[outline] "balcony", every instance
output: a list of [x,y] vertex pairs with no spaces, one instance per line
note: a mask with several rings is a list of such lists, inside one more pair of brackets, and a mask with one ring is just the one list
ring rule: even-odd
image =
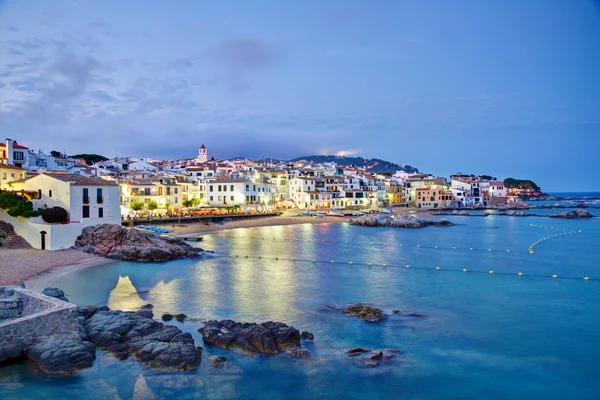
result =
[[84,196],[83,199],[83,204],[89,204],[90,201],[88,196]]
[[99,196],[98,198],[97,196],[97,204],[103,204],[103,196]]

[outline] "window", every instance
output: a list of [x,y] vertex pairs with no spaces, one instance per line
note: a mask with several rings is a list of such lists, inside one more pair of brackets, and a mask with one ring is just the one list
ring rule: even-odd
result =
[[[83,204],[89,204],[89,189],[87,188],[83,188]],[[88,209],[88,218],[89,216],[89,207]]]
[[174,194],[178,194],[178,188],[174,188]]
[[[209,187],[209,191],[211,191],[212,193],[213,189],[213,185],[210,185]],[[212,201],[212,196],[211,199]]]
[[89,218],[90,214],[90,210],[88,205],[84,205],[82,208],[82,217],[85,218]]
[[247,191],[251,190],[249,189],[249,185],[246,185],[246,191]]
[[49,193],[48,195],[51,199],[52,195],[52,190],[49,190]]
[[103,218],[104,216],[103,209],[104,208],[100,207],[98,209],[98,218]]
[[171,190],[170,189],[172,188],[168,187],[166,189],[166,195],[170,195],[171,194]]
[[232,191],[233,193],[234,189],[234,185],[230,185],[230,191]]
[[210,200],[212,203],[213,199],[213,196],[210,196]]
[[226,192],[227,190],[227,185],[223,185],[223,191]]
[[103,202],[103,192],[102,188],[97,188],[97,204],[102,204]]
[[13,151],[14,160],[20,160],[18,161],[24,160],[23,152],[21,151],[17,152],[16,150],[14,153]]
[[253,185],[253,191],[256,191],[256,185]]
[[233,201],[234,201],[234,196],[230,196],[230,200]]
[[222,190],[222,186],[220,185],[218,185],[218,191],[221,192]]
[[174,203],[176,203],[174,204],[178,203],[178,197],[175,197]]

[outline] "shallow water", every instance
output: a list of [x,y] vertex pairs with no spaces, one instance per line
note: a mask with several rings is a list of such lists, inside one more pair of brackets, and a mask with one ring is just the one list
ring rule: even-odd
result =
[[[482,399],[598,399],[600,395],[600,284],[599,249],[600,220],[564,220],[492,216],[488,217],[447,217],[458,225],[446,228],[405,229],[353,227],[345,223],[240,229],[207,235],[201,245],[220,254],[206,260],[183,260],[162,264],[139,264],[122,262],[76,271],[66,275],[46,274],[29,285],[32,289],[60,286],[72,302],[129,310],[152,302],[156,317],[165,312],[184,313],[191,317],[251,321],[277,320],[314,333],[315,342],[306,344],[315,358],[310,361],[294,360],[285,355],[257,358],[205,346],[202,366],[196,373],[164,374],[149,372],[132,360],[116,361],[101,351],[95,365],[74,378],[53,380],[30,373],[26,364],[0,369],[1,398],[140,398],[203,398],[318,399],[322,398],[375,399],[386,397],[397,399],[477,398]],[[368,302],[390,312],[393,308],[424,314],[426,318],[391,317],[381,324],[369,324],[332,309],[356,302]],[[404,352],[395,363],[371,369],[360,368],[343,351],[356,345],[373,349],[400,348]],[[209,355],[224,354],[237,366],[233,371],[211,369]],[[198,321],[174,322],[202,344]],[[576,230],[540,243],[532,256],[527,248],[538,239]]]

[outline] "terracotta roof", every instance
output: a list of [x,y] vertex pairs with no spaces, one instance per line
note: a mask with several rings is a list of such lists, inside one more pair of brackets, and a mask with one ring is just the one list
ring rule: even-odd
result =
[[[16,143],[13,143],[13,148],[18,149],[29,149],[29,148]],[[0,143],[0,147],[5,147],[7,146],[3,143]]]
[[15,166],[7,164],[1,164],[0,162],[0,169],[10,169],[26,171],[25,169]]
[[85,185],[98,186],[103,185],[118,186],[118,183],[94,177],[86,177],[81,175],[73,174],[47,173],[44,173],[40,175],[48,176],[53,178],[64,182],[68,182],[74,185]]

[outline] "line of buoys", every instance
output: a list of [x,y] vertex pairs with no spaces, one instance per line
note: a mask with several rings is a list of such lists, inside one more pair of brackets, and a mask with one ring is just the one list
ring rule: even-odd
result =
[[[258,256],[257,259],[264,260],[271,259],[279,261],[307,262],[318,263],[336,263],[335,260],[324,261],[315,259],[305,259],[273,257]],[[460,269],[444,268],[445,271],[457,271],[465,273],[486,273],[486,271],[476,270],[469,270],[465,268]],[[441,266],[431,267],[417,267],[409,265],[405,265],[405,269],[413,269],[432,270],[441,271]],[[532,274],[525,274],[522,272],[517,272],[516,275],[522,277],[548,278],[548,275]],[[510,276],[515,274],[508,272],[498,272],[490,269],[486,274],[495,275],[503,275]],[[373,262],[363,263],[356,263],[349,260],[348,265],[360,265],[373,266]],[[584,276],[583,281],[600,281],[600,278],[591,278],[588,276]],[[583,278],[569,277],[561,277],[560,279],[580,280]],[[557,274],[554,274],[549,277],[555,280],[559,278]],[[382,267],[395,266],[385,263],[381,263]],[[239,258],[241,255],[231,255],[228,257]],[[243,258],[250,258],[247,254]]]
[[[540,239],[530,245],[528,250],[530,254],[534,254],[534,253],[533,249],[539,244],[540,244],[545,241],[555,238],[572,234],[574,234],[578,233],[577,231],[573,230],[569,231],[571,232],[564,232],[557,234],[548,236]],[[530,224],[530,226],[536,226],[531,224]]]

